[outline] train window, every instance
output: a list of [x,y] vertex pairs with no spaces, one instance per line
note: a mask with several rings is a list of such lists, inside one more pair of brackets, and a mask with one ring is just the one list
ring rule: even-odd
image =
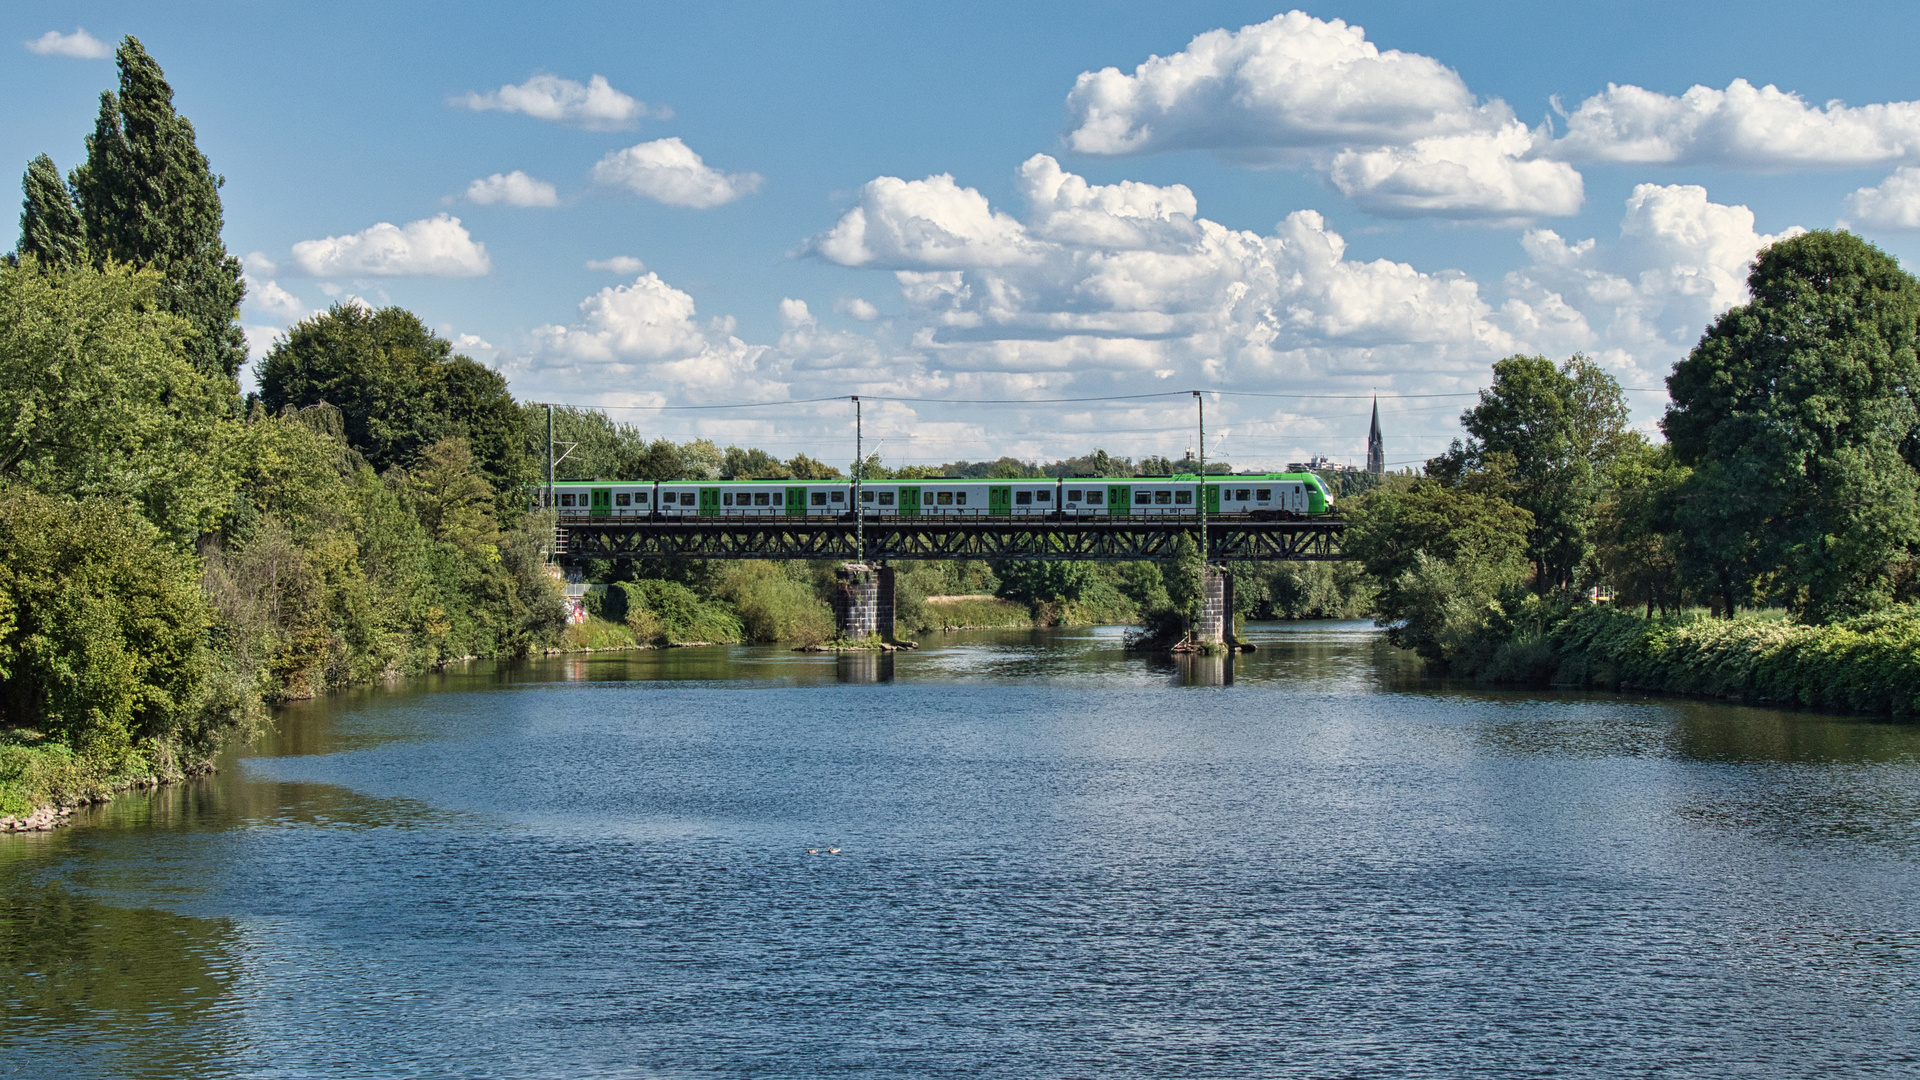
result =
[[811,495],[811,505],[818,506],[823,506],[827,505],[827,492],[813,492]]
[[888,506],[894,505],[895,499],[895,492],[884,491],[879,493],[878,499],[879,505]]
[[866,490],[861,493],[861,502],[872,503],[875,499],[875,493],[871,490]]
[[966,505],[967,499],[967,493],[964,491],[955,492],[955,505]]
[[1193,500],[1193,492],[1189,490],[1181,490],[1174,493],[1174,500],[1176,504],[1183,505],[1190,505]]
[[734,495],[730,492],[725,492],[722,496],[722,502],[723,506],[734,506]]
[[1156,505],[1170,505],[1173,500],[1171,490],[1158,490],[1153,493],[1154,497],[1154,501]]
[[1083,494],[1082,489],[1068,489],[1066,493],[1066,497],[1069,502],[1077,502],[1081,501]]
[[770,505],[770,493],[764,492],[754,492],[754,504],[757,506],[766,506]]
[[936,494],[936,501],[937,505],[953,505],[953,493],[943,491]]
[[1104,492],[1100,489],[1088,489],[1085,498],[1086,503],[1091,506],[1103,505]]
[[641,492],[635,494],[634,498],[637,505],[647,505],[649,501],[649,493]]
[[1029,491],[1021,491],[1015,493],[1015,502],[1019,505],[1031,505],[1033,500],[1033,493]]
[[1263,488],[1256,490],[1256,496],[1258,501],[1271,501],[1271,489]]
[[1153,499],[1153,493],[1146,490],[1137,490],[1135,496],[1135,502],[1139,505],[1148,505],[1152,503]]
[[1251,494],[1249,489],[1237,489],[1233,496],[1236,501],[1247,501]]
[[694,506],[696,502],[696,495],[692,492],[682,492],[679,496],[679,504],[682,506]]
[[845,500],[845,493],[840,491],[834,491],[829,494],[832,503],[843,503]]
[[615,495],[615,504],[618,506],[631,506],[631,494],[622,492]]
[[574,505],[574,495],[567,493],[560,494],[560,505],[564,507],[570,507]]
[[1036,501],[1043,503],[1050,503],[1052,491],[1047,490],[1042,490],[1034,492]]

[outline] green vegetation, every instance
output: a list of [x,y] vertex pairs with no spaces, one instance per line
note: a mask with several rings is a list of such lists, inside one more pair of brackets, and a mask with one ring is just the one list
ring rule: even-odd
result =
[[1909,716],[1920,701],[1920,575],[1914,571],[1920,548],[1920,284],[1889,257],[1853,235],[1821,232],[1794,236],[1759,253],[1748,281],[1752,300],[1721,315],[1672,374],[1663,446],[1627,431],[1621,390],[1588,360],[1514,357],[1494,365],[1494,383],[1461,419],[1469,437],[1432,462],[1425,478],[1392,478],[1348,504],[1353,523],[1346,543],[1378,587],[1377,614],[1397,643],[1417,651],[1437,669],[1490,682],[1623,686]]

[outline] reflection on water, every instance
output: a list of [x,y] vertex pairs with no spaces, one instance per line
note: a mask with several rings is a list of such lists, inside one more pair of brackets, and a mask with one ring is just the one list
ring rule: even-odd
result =
[[0,1076],[1179,1076],[1899,1075],[1914,1068],[1910,1034],[1920,1019],[1920,727],[1624,695],[1482,691],[1429,679],[1363,624],[1254,624],[1248,655],[1129,656],[1112,628],[929,635],[918,652],[810,654],[775,648],[691,648],[480,664],[292,706],[260,745],[230,755],[214,779],[118,800],[57,833],[0,838]]

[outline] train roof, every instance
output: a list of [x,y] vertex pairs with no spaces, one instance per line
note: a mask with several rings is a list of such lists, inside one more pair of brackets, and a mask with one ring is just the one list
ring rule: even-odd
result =
[[[1073,477],[994,478],[951,477],[873,478],[862,482],[873,484],[911,484],[944,483],[1011,485],[1016,484],[1044,484],[1068,481],[1079,482],[1135,483],[1144,482],[1199,482],[1202,478],[1197,474],[1173,474],[1156,476],[1114,477],[1077,476]],[[854,481],[849,476],[817,480],[770,478],[664,481],[604,479],[556,479],[553,485],[628,486],[647,486],[655,483],[709,485],[752,485],[791,486],[811,484],[849,484]],[[1277,480],[1321,480],[1316,474],[1308,472],[1271,472],[1265,473],[1209,474],[1204,478],[1210,482]],[[546,486],[544,480],[535,486]]]

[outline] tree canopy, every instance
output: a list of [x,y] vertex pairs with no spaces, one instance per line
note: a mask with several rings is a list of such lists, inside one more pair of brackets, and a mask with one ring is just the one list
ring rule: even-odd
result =
[[394,306],[376,310],[343,303],[292,327],[258,366],[261,399],[270,411],[329,403],[344,415],[347,442],[378,470],[411,467],[427,447],[446,437],[466,438],[479,468],[497,490],[508,491],[533,478],[533,464],[528,456],[521,412],[499,374],[452,350],[452,345],[428,329],[413,313]]
[[1747,282],[1753,299],[1722,314],[1667,380],[1672,400],[1662,424],[1677,460],[1694,469],[1679,493],[1678,526],[1684,538],[1683,569],[1692,585],[1727,608],[1759,598],[1777,599],[1814,618],[1874,609],[1912,591],[1912,551],[1920,538],[1920,421],[1914,397],[1920,384],[1915,322],[1920,319],[1920,284],[1877,248],[1847,233],[1813,232],[1780,242],[1760,253]]
[[163,275],[155,296],[161,308],[186,320],[194,334],[185,342],[188,358],[201,373],[234,379],[248,352],[237,321],[244,288],[240,263],[226,252],[221,235],[224,215],[218,190],[223,184],[199,149],[192,124],[173,108],[172,91],[159,66],[131,35],[118,47],[119,92],[103,91],[94,132],[86,138],[87,158],[62,185],[52,160],[43,154],[33,160],[23,179],[25,195],[18,251],[50,267],[72,267],[85,260],[102,267],[115,262],[151,268]]

